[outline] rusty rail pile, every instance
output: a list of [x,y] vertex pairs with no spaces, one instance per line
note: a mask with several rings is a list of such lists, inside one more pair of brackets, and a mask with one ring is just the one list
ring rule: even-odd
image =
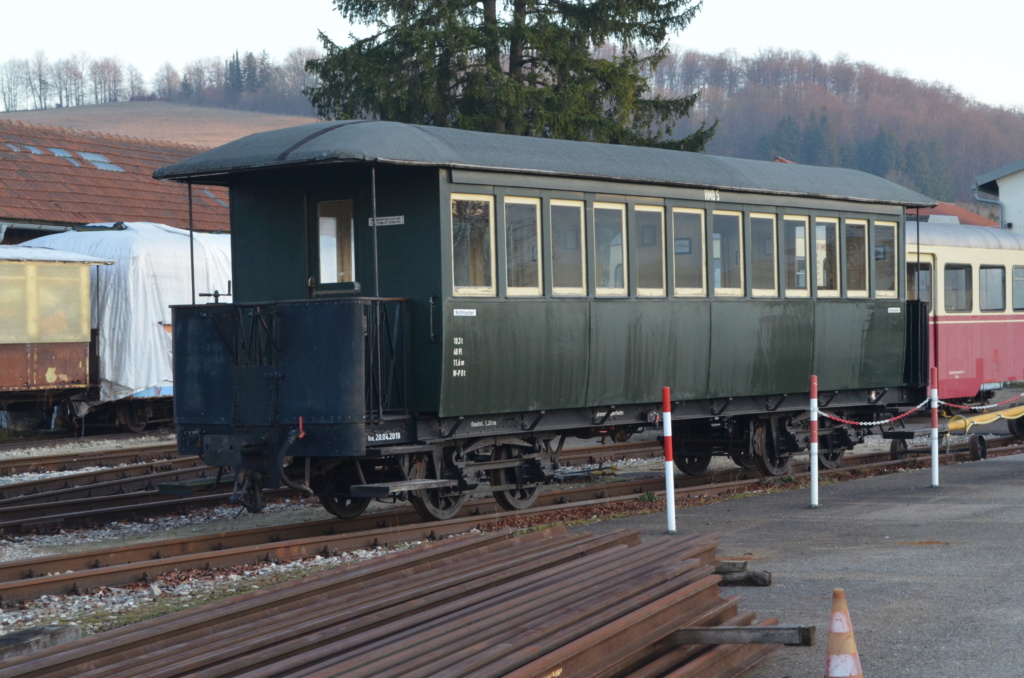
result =
[[[750,627],[755,615],[738,612],[738,598],[720,598],[715,563],[717,535],[664,537],[641,543],[638,532],[618,532],[603,536],[569,536],[562,527],[518,538],[506,532],[453,538],[90,637],[0,664],[0,676],[48,678],[67,676],[115,678],[137,676],[150,678],[252,676],[322,677],[509,676],[606,676],[732,676],[773,652],[779,645],[757,644],[715,645],[684,644],[689,628]],[[767,619],[749,630],[776,623]]]

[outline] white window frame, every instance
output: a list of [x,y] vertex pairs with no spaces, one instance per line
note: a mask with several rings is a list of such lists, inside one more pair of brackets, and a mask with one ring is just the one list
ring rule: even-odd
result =
[[[454,193],[450,195],[449,210],[450,260],[452,264],[453,296],[476,297],[496,297],[496,254],[495,231],[495,200],[493,195]],[[454,222],[452,208],[457,200],[484,202],[489,203],[489,238],[490,260],[490,285],[484,286],[459,286],[455,284]]]
[[[811,233],[810,217],[806,215],[786,214],[782,216],[783,245],[785,244],[786,230],[785,221],[793,221],[802,223],[804,229],[803,244],[804,277],[805,283],[803,288],[791,288],[787,285],[785,291],[785,298],[808,298],[810,294],[811,282],[813,271],[810,244],[812,240]],[[788,262],[783,260],[783,270],[788,276]]]
[[[840,221],[835,217],[818,217],[814,218],[813,226],[814,230],[814,278],[816,295],[820,298],[838,298],[841,293],[841,283],[842,263],[839,258]],[[818,224],[829,224],[833,226],[835,235],[833,246],[834,250],[832,254],[835,264],[835,289],[824,289],[818,286],[821,260],[819,259],[818,244]]]
[[[877,280],[876,283],[875,294],[876,298],[897,298],[899,290],[899,280],[898,275],[900,259],[899,254],[898,227],[897,222],[877,221],[873,225],[874,229],[885,228],[892,228],[893,256],[893,265],[894,269],[893,278],[894,282],[893,286],[894,290],[881,290],[877,288]],[[872,265],[869,269],[869,275],[874,276],[876,268]],[[874,237],[870,242],[874,243]]]
[[[629,285],[628,247],[627,238],[626,207],[625,203],[593,202],[595,239],[594,246],[595,260],[594,264],[595,270],[595,291],[597,296],[612,297],[624,297],[628,295]],[[621,215],[620,231],[621,251],[621,267],[622,287],[600,287],[600,273],[597,268],[599,263],[597,252],[597,219],[596,214],[598,209],[603,210],[618,211]]]
[[[739,261],[735,264],[739,272],[739,287],[722,287],[714,286],[714,293],[716,297],[744,297],[746,288],[744,244],[744,219],[743,212],[730,210],[712,210],[710,223],[711,227],[712,239],[709,243],[712,249],[719,248],[718,260],[721,260],[720,241],[714,238],[714,215],[737,216],[739,250],[738,255]],[[712,262],[716,258],[712,251]],[[712,270],[712,284],[714,274]]]
[[673,218],[671,232],[672,247],[671,254],[673,258],[673,273],[675,277],[676,269],[675,258],[676,236],[674,215],[678,213],[694,214],[698,216],[700,220],[699,232],[696,243],[690,243],[691,253],[696,245],[698,246],[701,287],[675,287],[676,280],[674,276],[673,285],[676,297],[692,297],[696,296],[705,297],[707,293],[706,248],[706,213],[704,209],[675,207],[671,210]]
[[[760,246],[760,243],[756,244],[753,241],[753,218],[770,220],[772,224],[771,233],[773,253],[772,258],[772,269],[773,288],[754,288],[753,277],[750,283],[752,297],[778,297],[779,286],[778,273],[779,254],[778,239],[778,222],[777,215],[772,213],[762,213],[752,212],[749,216],[751,221],[750,225],[751,241],[751,247],[756,248]],[[753,255],[751,258],[751,264],[753,267]]]
[[[640,287],[639,270],[637,274],[637,297],[663,297],[667,295],[666,269],[666,262],[665,212],[664,207],[653,205],[635,205],[635,212],[657,213],[659,217],[659,229],[661,244],[660,272],[661,284],[659,288]],[[642,242],[643,235],[637,223],[637,241]],[[640,246],[636,245],[637,257],[639,258]]]
[[543,276],[542,255],[540,251],[535,252],[535,260],[537,264],[537,285],[532,287],[515,287],[508,283],[509,279],[508,242],[508,226],[506,206],[510,204],[527,204],[535,206],[535,245],[539,251],[541,244],[541,199],[515,196],[506,196],[503,200],[502,208],[504,213],[506,253],[504,265],[506,272],[506,295],[510,297],[515,296],[540,296],[543,292]]
[[[554,270],[551,271],[552,289],[552,296],[570,296],[574,297],[587,296],[587,266],[588,266],[585,211],[586,206],[585,201],[560,199],[551,199],[549,209],[556,206],[577,208],[579,213],[579,230],[577,234],[577,240],[580,262],[580,285],[574,287],[554,286],[555,279]],[[548,262],[550,267],[554,268],[553,258],[555,250],[555,244],[550,242]],[[549,214],[550,238],[554,239],[554,231],[553,220]]]
[[[847,298],[868,298],[873,272],[873,259],[868,256],[870,237],[870,223],[865,219],[844,219],[842,235],[844,247],[843,268],[842,272],[845,277],[846,289]],[[865,288],[861,290],[852,290],[849,285],[849,253],[846,244],[848,243],[847,228],[851,225],[863,227],[864,249],[864,280]]]

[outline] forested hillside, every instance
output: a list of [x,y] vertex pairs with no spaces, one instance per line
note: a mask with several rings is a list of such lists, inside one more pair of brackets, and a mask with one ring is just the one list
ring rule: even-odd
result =
[[[753,57],[741,57],[733,52],[714,54],[678,50],[668,54],[651,77],[655,94],[687,95],[704,91],[690,118],[682,120],[673,132],[680,139],[698,130],[701,122],[720,122],[706,150],[712,154],[770,160],[780,156],[798,163],[851,167],[878,174],[940,200],[962,202],[970,200],[975,177],[1024,157],[1024,111],[990,107],[968,99],[942,83],[923,83],[872,65],[839,58],[829,62],[801,52],[767,51]],[[0,104],[9,111],[78,107],[93,104],[138,101],[156,101],[282,114],[312,115],[312,108],[302,91],[318,82],[304,67],[307,60],[321,55],[316,49],[296,49],[281,63],[274,63],[264,52],[200,59],[186,64],[181,71],[167,63],[148,82],[137,69],[112,58],[92,59],[84,55],[49,62],[41,51],[32,59],[12,60],[0,65]],[[611,45],[596,50],[597,56],[612,58],[618,51]],[[1014,73],[1007,73],[1007,86],[1013,86]]]
[[721,121],[707,149],[712,154],[770,160],[780,156],[794,162],[855,168],[877,174],[941,200],[962,202],[970,199],[975,176],[1024,158],[1024,111],[990,107],[968,99],[941,83],[922,83],[865,63],[852,63],[842,58],[823,63],[818,57],[797,52],[771,51],[747,59],[730,52],[714,55],[691,51],[670,53],[653,76],[657,92],[688,92],[703,90],[696,121],[683,121],[675,132],[683,136],[702,119]]

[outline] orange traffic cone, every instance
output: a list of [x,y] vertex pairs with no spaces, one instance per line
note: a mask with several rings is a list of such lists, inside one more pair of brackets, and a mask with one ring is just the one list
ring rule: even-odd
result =
[[832,611],[829,627],[829,632],[825,678],[864,678],[855,641],[844,590],[840,588],[833,591]]

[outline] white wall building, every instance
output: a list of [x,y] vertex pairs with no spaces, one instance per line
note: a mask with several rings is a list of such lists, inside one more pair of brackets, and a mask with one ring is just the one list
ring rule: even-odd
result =
[[[1020,160],[975,178],[976,187],[975,198],[983,202],[994,202],[1000,206],[1000,226],[1024,232],[1024,160]],[[978,191],[995,197],[993,199],[978,195]]]

